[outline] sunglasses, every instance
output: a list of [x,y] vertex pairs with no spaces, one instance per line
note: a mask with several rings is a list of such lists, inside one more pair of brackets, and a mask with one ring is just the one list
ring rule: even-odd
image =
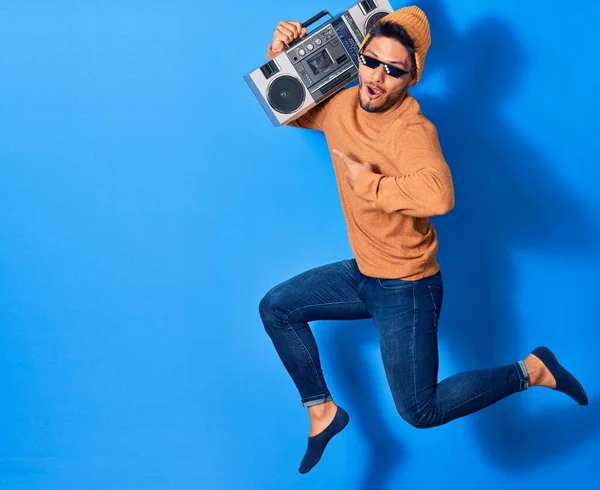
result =
[[403,70],[366,55],[359,53],[358,57],[363,65],[367,66],[368,68],[375,69],[381,65],[383,65],[386,72],[390,76],[395,78],[399,78],[405,75],[413,72],[415,68],[411,68],[409,71]]

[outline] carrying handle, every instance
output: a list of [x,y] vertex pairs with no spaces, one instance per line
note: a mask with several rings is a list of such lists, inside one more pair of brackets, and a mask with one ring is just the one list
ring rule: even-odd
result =
[[[333,19],[333,15],[327,10],[322,10],[322,11],[312,17],[306,21],[302,23],[302,27],[306,28],[320,19],[327,15],[331,16],[332,20]],[[287,46],[288,49],[298,43],[302,41],[309,33],[307,32],[306,36],[297,39]]]
[[324,10],[302,23],[302,27],[307,27],[323,17],[327,15],[331,16],[333,18],[332,14],[329,13],[328,10]]

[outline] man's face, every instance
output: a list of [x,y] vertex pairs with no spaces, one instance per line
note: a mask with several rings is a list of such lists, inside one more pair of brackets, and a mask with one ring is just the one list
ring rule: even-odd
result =
[[[384,66],[380,64],[375,70],[360,63],[358,72],[359,86],[359,101],[362,108],[369,112],[383,112],[403,99],[411,80],[411,74],[407,74],[398,78],[394,78],[386,73]],[[412,68],[410,53],[403,45],[392,39],[384,37],[376,37],[370,41],[362,52],[366,55],[403,70],[407,71]]]

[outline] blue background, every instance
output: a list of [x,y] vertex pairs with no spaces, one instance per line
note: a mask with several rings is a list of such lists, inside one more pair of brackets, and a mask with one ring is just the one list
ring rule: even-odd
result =
[[259,321],[258,301],[270,287],[306,269],[351,256],[329,157],[322,133],[272,126],[241,77],[263,61],[274,29],[280,19],[304,20],[325,7],[336,14],[350,5],[342,0],[291,2],[201,2],[189,0],[0,1],[0,488],[13,490],[178,489],[229,490],[447,488],[465,489],[598,488],[600,481],[596,455],[600,449],[598,326],[600,220],[598,110],[597,1],[418,1],[430,16],[433,40],[421,83],[413,90],[427,116],[436,124],[456,185],[456,208],[437,220],[446,290],[440,341],[441,377],[463,370],[513,362],[541,343],[550,345],[586,386],[591,402],[586,409],[550,390],[535,389],[443,427],[424,431],[407,426],[396,413],[383,374],[372,322],[314,323],[330,388],[351,414],[352,425],[331,443],[321,463],[307,476],[296,473],[309,430],[303,407]]

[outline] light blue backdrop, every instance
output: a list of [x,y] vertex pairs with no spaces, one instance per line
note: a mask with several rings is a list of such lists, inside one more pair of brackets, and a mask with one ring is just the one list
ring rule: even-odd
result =
[[414,90],[426,114],[437,126],[456,184],[456,208],[437,220],[446,293],[441,329],[441,375],[517,360],[538,344],[549,344],[584,382],[592,402],[584,409],[562,395],[537,389],[514,397],[478,414],[426,432],[411,428],[396,415],[384,378],[371,322],[314,324],[331,389],[353,418],[347,430],[333,441],[322,462],[307,476],[297,474],[308,430],[303,408],[260,323],[257,303],[269,287],[308,268],[351,256],[329,157],[322,134],[271,125],[241,77],[264,60],[273,30],[280,19],[304,20],[325,7],[336,14],[350,5],[344,0],[198,2],[190,0],[0,1],[0,488],[8,490],[241,490],[344,489],[564,489],[600,486],[597,457],[600,446],[598,327],[600,218],[598,113],[597,20],[600,10],[597,1],[419,1],[430,17],[434,39],[420,86]]

